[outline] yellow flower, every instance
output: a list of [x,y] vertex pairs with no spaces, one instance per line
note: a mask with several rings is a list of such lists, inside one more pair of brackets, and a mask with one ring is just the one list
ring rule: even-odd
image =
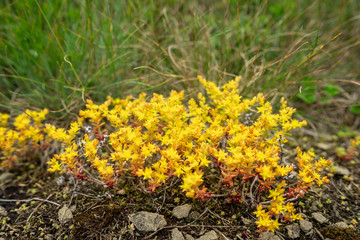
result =
[[289,217],[293,220],[302,220],[303,219],[301,215],[299,214],[293,214]]
[[276,169],[276,174],[281,175],[279,176],[284,176],[286,175],[293,170],[293,166],[282,166],[278,165]]
[[280,224],[281,225],[278,221],[278,219],[274,220],[272,220],[267,228],[268,231],[273,232],[274,232],[275,229],[279,229]]
[[273,172],[271,167],[268,165],[263,165],[259,167],[256,170],[262,177],[264,180],[272,180],[274,177],[274,172]]
[[14,127],[15,125],[16,129],[21,131],[22,130],[26,129],[30,123],[30,118],[27,114],[23,113],[24,114],[19,115],[15,118]]
[[197,187],[203,182],[202,177],[203,173],[201,172],[194,172],[190,173],[186,173],[183,177],[183,183],[181,186],[181,187],[183,190],[184,191],[188,191]]
[[268,215],[263,215],[265,216],[261,216],[258,221],[256,221],[257,226],[260,228],[267,229],[272,225],[272,221]]
[[53,158],[48,162],[46,163],[51,167],[47,170],[50,172],[60,171],[61,172],[63,168],[62,169],[62,164],[58,162],[56,158],[55,157]]
[[153,172],[151,168],[146,167],[142,174],[141,174],[144,178],[144,180],[149,179],[153,178],[152,177],[152,174]]
[[255,217],[260,217],[264,215],[265,215],[265,210],[263,210],[262,204],[259,204],[257,207],[257,211],[256,211],[253,213],[257,216]]
[[9,114],[6,114],[0,113],[0,127],[6,127],[8,122],[8,118],[10,117]]
[[284,189],[281,189],[277,188],[273,190],[269,190],[270,193],[268,197],[273,199],[274,200],[280,195],[284,192]]

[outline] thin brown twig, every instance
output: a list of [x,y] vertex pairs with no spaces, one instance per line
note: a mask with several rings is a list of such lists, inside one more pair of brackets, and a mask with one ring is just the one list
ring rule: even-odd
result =
[[258,175],[257,177],[256,175],[251,185],[250,190],[250,196],[251,204],[255,203],[254,202],[253,191],[252,193],[253,187],[255,183],[258,179]]
[[37,201],[41,201],[53,204],[57,206],[59,206],[61,205],[55,202],[44,199],[37,198],[33,198],[31,199],[0,199],[0,202],[26,202]]
[[223,218],[217,214],[212,212],[211,210],[208,210],[209,213],[218,218],[222,220],[224,224],[226,224],[224,222],[231,223],[231,221]]

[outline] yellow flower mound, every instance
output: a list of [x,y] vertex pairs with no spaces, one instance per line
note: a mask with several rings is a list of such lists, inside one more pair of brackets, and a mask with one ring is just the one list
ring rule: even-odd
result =
[[[281,225],[280,220],[289,221],[301,219],[291,202],[301,196],[315,183],[319,185],[329,180],[321,176],[322,169],[329,166],[330,161],[323,159],[316,161],[313,152],[304,153],[298,148],[297,164],[299,169],[297,186],[288,187],[289,175],[294,169],[293,165],[284,161],[281,156],[282,144],[287,142],[286,135],[289,130],[305,126],[305,121],[300,122],[291,118],[296,109],[287,106],[287,102],[283,98],[278,113],[274,113],[271,105],[261,93],[251,99],[241,99],[238,88],[242,78],[238,77],[221,88],[199,76],[199,80],[205,89],[206,95],[199,93],[196,98],[185,101],[183,92],[172,91],[167,98],[158,94],[149,97],[143,92],[138,98],[114,99],[109,97],[105,103],[97,105],[88,99],[85,111],[80,111],[78,120],[72,123],[68,130],[46,124],[44,131],[49,137],[63,144],[64,148],[61,154],[55,155],[48,163],[50,172],[58,171],[71,173],[78,179],[87,180],[114,187],[121,175],[130,173],[146,181],[152,191],[176,178],[181,179],[180,187],[187,197],[200,198],[216,197],[215,192],[209,192],[207,188],[210,184],[214,184],[214,176],[211,181],[207,177],[216,175],[219,180],[218,189],[213,187],[212,190],[246,204],[250,207],[257,207],[255,214],[258,219],[257,223],[260,231],[268,230],[273,231]],[[20,115],[15,126],[19,129],[30,129],[28,119]],[[0,115],[0,131],[6,127],[7,117]],[[34,116],[34,125],[38,124],[41,118]],[[20,136],[13,136],[8,139],[21,138]],[[17,135],[9,131],[8,135]]]

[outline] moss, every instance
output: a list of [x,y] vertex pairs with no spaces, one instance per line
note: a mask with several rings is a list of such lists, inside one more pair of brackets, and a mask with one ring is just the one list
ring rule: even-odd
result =
[[73,236],[77,239],[92,239],[97,237],[101,231],[103,229],[107,226],[113,222],[118,218],[120,218],[125,209],[123,209],[113,204],[107,205],[102,205],[102,207],[97,207],[81,213],[77,215],[74,219],[74,228],[72,232]]
[[360,240],[360,231],[356,229],[350,228],[329,227],[325,227],[320,230],[320,231],[324,237],[326,237],[330,238],[334,240]]

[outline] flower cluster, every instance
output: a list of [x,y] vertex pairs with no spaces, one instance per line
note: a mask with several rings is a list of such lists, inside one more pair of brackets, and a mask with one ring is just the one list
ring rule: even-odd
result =
[[42,121],[45,120],[45,117],[49,110],[46,109],[41,111],[33,111],[27,110],[23,113],[17,116],[14,121],[12,125],[8,123],[9,115],[0,113],[0,147],[1,153],[0,158],[1,166],[10,168],[14,166],[15,162],[19,157],[22,158],[26,156],[28,152],[34,151],[40,147],[40,142],[44,139],[44,135],[42,132],[43,126]]
[[[197,98],[185,101],[184,92],[171,92],[169,97],[157,94],[149,97],[143,92],[138,98],[114,99],[110,97],[101,105],[94,104],[91,100],[87,101],[86,110],[80,111],[78,120],[73,122],[69,129],[58,128],[46,123],[44,131],[49,138],[62,143],[63,149],[61,153],[54,156],[48,163],[50,172],[69,172],[77,179],[87,180],[115,188],[120,177],[125,174],[131,174],[146,182],[149,190],[154,191],[159,187],[176,178],[181,180],[180,187],[187,197],[204,199],[219,196],[226,196],[228,201],[242,202],[252,208],[257,207],[256,215],[259,229],[273,231],[283,222],[301,219],[295,212],[292,201],[302,195],[315,183],[319,185],[329,180],[321,176],[321,171],[330,165],[330,161],[325,159],[315,160],[312,152],[303,153],[297,148],[298,158],[292,162],[284,157],[282,150],[288,131],[306,125],[305,121],[300,122],[292,118],[295,109],[287,106],[287,102],[282,98],[279,112],[275,114],[271,105],[261,93],[251,99],[243,99],[239,94],[240,77],[228,83],[221,88],[199,76],[198,78],[204,87],[206,95],[199,93]],[[208,176],[216,174],[218,181],[218,187],[209,189],[215,179]],[[290,177],[293,170],[298,168],[297,183]],[[290,182],[297,184],[293,188],[289,187]]]

